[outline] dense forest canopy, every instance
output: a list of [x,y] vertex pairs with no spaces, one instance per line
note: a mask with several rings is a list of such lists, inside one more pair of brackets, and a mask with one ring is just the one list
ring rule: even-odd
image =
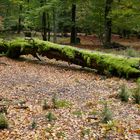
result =
[[[23,30],[31,30],[43,32],[42,33],[43,40],[50,40],[50,34],[54,32],[54,43],[56,40],[56,33],[63,33],[65,36],[65,33],[72,33],[71,43],[75,43],[76,33],[83,33],[90,34],[95,33],[102,39],[104,43],[108,41],[110,43],[110,33],[107,32],[112,32],[116,34],[120,34],[120,35],[128,38],[130,34],[134,34],[139,36],[140,26],[140,1],[138,0],[85,0],[83,3],[83,0],[0,0],[0,31],[13,30],[19,33]],[[103,40],[103,36],[106,36],[108,38]]]

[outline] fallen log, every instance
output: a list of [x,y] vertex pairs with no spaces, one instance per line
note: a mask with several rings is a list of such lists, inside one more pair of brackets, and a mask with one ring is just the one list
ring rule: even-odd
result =
[[[39,40],[40,39],[35,39],[32,41],[28,41],[24,39],[17,39],[6,43],[5,46],[8,46],[7,55],[9,57],[14,59],[20,57],[20,55],[25,55],[32,54],[35,58],[37,54],[43,56],[45,56],[50,59],[53,59],[65,61],[69,63],[79,65],[83,67],[87,67],[92,69],[96,69],[99,73],[104,74],[110,74],[116,76],[128,78],[136,78],[140,77],[140,58],[134,58],[117,55],[104,53],[95,51],[91,51],[77,48],[72,46],[60,45],[45,41]],[[0,48],[2,45],[2,43],[0,43]]]
[[6,53],[8,50],[8,44],[7,46],[8,42],[7,44],[4,40],[0,40],[0,54]]

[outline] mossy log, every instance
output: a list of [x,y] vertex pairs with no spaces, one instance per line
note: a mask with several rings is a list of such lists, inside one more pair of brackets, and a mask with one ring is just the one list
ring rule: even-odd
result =
[[8,50],[8,45],[5,41],[1,40],[0,41],[0,55],[2,53],[6,53]]
[[66,62],[82,66],[83,67],[87,67],[92,69],[96,69],[99,73],[105,74],[109,74],[121,77],[130,78],[136,78],[140,77],[140,58],[136,58],[126,57],[118,55],[102,53],[103,52],[92,51],[76,48],[71,46],[61,45],[56,44],[49,42],[36,39],[29,41],[28,41],[24,39],[17,39],[6,43],[7,44],[0,42],[0,47],[4,44],[4,46],[8,46],[7,55],[8,57],[13,58],[17,58],[21,56],[19,55],[25,55],[30,54],[36,57],[36,54],[43,56],[45,56],[50,59],[54,59],[59,60],[66,61]]

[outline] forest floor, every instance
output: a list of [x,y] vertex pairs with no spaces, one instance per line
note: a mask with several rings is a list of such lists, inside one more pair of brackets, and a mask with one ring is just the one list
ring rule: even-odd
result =
[[[130,97],[127,103],[121,101],[117,96],[120,91],[120,87],[124,84],[130,89],[136,88],[136,82],[133,80],[127,80],[114,77],[108,77],[101,75],[97,75],[93,70],[73,65],[69,66],[67,63],[53,60],[49,60],[41,57],[42,61],[37,60],[31,56],[22,56],[24,57],[18,60],[14,60],[4,57],[0,57],[0,108],[6,105],[7,111],[6,117],[9,124],[9,129],[0,130],[0,140],[66,140],[140,140],[140,105],[134,104],[133,100]],[[104,49],[100,47],[101,43],[94,34],[93,36],[79,36],[81,40],[81,44],[76,46],[78,47],[87,49],[104,51],[110,53],[116,53],[118,54],[139,56],[140,52],[140,42],[137,38],[121,39],[117,36],[113,36],[113,40],[122,44],[130,46],[130,49],[121,51],[109,49]],[[106,124],[102,123],[103,113],[105,103],[108,103],[108,108],[112,113],[112,120]],[[59,38],[57,43],[65,44],[69,44],[69,38]],[[54,98],[59,102],[57,109],[54,106]],[[47,101],[48,109],[44,110],[43,107],[45,100]],[[134,48],[135,51],[131,50]]]
[[[137,86],[133,80],[127,80],[114,77],[108,78],[102,75],[98,75],[91,70],[82,68],[74,65],[69,66],[67,63],[43,58],[43,61],[38,61],[30,56],[27,56],[18,60],[14,60],[4,57],[0,57],[0,106],[5,105],[7,108],[7,112],[6,116],[9,124],[9,129],[0,130],[0,140],[64,140],[107,140],[140,140],[140,105],[134,104],[131,99],[126,103],[117,98],[116,98],[120,90],[120,86],[124,84],[131,89]],[[107,102],[109,110],[112,112],[112,120],[106,124],[102,123],[102,114],[105,102]],[[43,110],[43,102],[47,99],[49,109]],[[54,99],[57,100],[57,108],[54,107]]]
[[[78,37],[80,38],[81,42],[79,45],[76,46],[79,46],[80,48],[93,49],[91,50],[100,49],[101,43],[101,42],[97,36],[95,35],[87,35],[87,36],[79,34]],[[134,48],[135,49],[140,50],[140,39],[135,38],[137,37],[124,38],[120,38],[120,36],[118,35],[113,34],[112,37],[112,42],[117,42],[123,45]],[[58,42],[63,44],[66,43],[64,44],[69,44],[70,40],[70,38],[69,37],[65,37],[61,38],[61,36],[58,40]]]
[[[108,53],[120,54],[122,55],[135,57],[139,57],[140,55],[140,39],[138,39],[135,37],[130,37],[129,39],[125,38],[120,38],[119,35],[112,35],[112,42],[116,42],[121,44],[127,47],[125,50],[119,49],[108,49],[108,48],[106,49],[100,46],[103,44],[101,42],[96,35],[87,35],[89,36],[81,35],[77,36],[80,38],[81,42],[81,43],[75,46],[81,48],[85,49],[101,51]],[[58,43],[63,44],[71,45],[68,43],[70,42],[70,38],[68,37],[64,37],[62,38],[58,38]]]

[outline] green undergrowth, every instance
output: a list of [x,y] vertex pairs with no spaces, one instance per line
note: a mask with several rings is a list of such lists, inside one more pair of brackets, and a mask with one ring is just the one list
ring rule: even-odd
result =
[[8,122],[4,114],[0,113],[0,129],[3,129],[8,128]]
[[[96,51],[90,51],[70,46],[62,45],[55,44],[50,42],[44,41],[38,39],[30,40],[29,41],[24,39],[19,38],[14,40],[7,42],[8,49],[7,54],[8,57],[13,58],[17,58],[21,56],[19,55],[23,55],[32,54],[34,57],[37,52],[40,55],[48,57],[48,54],[52,54],[51,55],[55,53],[54,59],[57,55],[58,59],[65,61],[69,61],[76,64],[81,65],[81,62],[85,68],[86,67],[87,67],[98,70],[99,73],[104,74],[114,75],[116,76],[128,78],[136,78],[140,77],[140,71],[139,67],[140,63],[140,58],[125,57],[125,56],[110,54],[100,52]],[[4,44],[1,40],[0,43],[0,47],[4,45]],[[50,57],[53,58],[53,56]]]

